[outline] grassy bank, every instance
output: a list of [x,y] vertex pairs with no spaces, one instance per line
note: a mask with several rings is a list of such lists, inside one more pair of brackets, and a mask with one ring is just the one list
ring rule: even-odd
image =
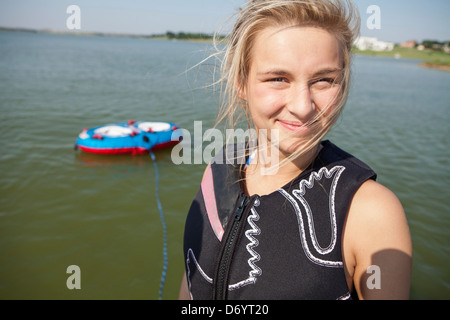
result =
[[358,55],[367,55],[385,57],[390,57],[412,59],[420,60],[422,66],[432,68],[448,71],[450,71],[450,54],[440,51],[426,50],[420,51],[416,49],[404,48],[399,47],[395,47],[393,51],[384,51],[382,52],[366,50],[368,51],[362,51],[354,48],[354,53]]

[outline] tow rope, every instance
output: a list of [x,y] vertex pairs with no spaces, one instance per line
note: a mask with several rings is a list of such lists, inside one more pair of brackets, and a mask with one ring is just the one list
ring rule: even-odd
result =
[[164,263],[161,278],[159,290],[159,300],[162,300],[163,292],[164,285],[167,271],[168,260],[167,251],[167,229],[165,221],[162,207],[159,196],[159,177],[158,168],[156,160],[154,153],[150,150],[150,155],[152,159],[154,165],[155,171],[155,194],[161,222],[163,229],[163,255]]

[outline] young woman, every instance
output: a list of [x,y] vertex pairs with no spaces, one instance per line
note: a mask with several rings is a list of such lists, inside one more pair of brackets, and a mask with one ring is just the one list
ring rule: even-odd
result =
[[[407,299],[409,295],[412,250],[409,231],[402,205],[393,193],[375,181],[376,175],[367,165],[323,138],[338,118],[346,101],[349,85],[352,42],[358,30],[359,21],[354,6],[347,2],[327,0],[252,0],[240,13],[229,40],[223,62],[223,73],[229,99],[224,113],[234,122],[241,109],[259,138],[255,153],[244,152],[245,166],[229,160],[225,152],[207,167],[198,193],[190,209],[186,222],[184,247],[186,270],[180,291],[180,298],[195,299]],[[239,146],[234,146],[234,154],[239,160]]]

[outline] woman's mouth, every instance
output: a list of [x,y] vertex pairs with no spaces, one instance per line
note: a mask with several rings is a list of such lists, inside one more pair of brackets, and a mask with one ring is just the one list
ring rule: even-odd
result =
[[295,121],[277,120],[278,123],[283,127],[291,131],[295,131],[296,132],[305,130],[308,128],[307,124],[301,122]]

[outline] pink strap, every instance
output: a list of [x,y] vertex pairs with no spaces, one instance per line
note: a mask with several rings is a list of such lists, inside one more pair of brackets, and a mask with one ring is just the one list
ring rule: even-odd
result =
[[208,218],[211,226],[215,234],[219,241],[221,241],[224,233],[224,230],[220,221],[217,209],[215,194],[214,189],[213,175],[210,164],[208,165],[203,179],[201,185],[202,192],[205,205],[207,212]]

